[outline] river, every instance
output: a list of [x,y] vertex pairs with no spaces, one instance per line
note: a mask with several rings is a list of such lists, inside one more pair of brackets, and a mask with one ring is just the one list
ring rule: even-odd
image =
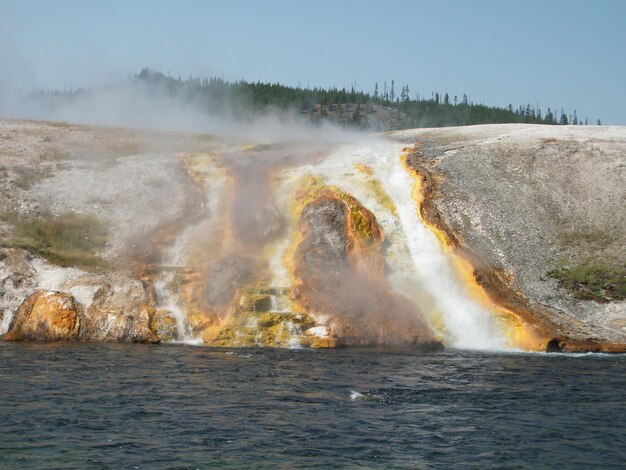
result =
[[38,469],[131,468],[427,468],[623,468],[626,456],[626,355],[469,352],[451,349],[431,354],[384,350],[356,349],[317,350],[219,349],[181,345],[137,345],[78,343],[0,343],[0,468]]

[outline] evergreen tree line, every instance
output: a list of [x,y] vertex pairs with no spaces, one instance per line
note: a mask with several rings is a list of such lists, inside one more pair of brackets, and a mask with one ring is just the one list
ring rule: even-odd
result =
[[[433,91],[429,97],[411,96],[408,85],[403,85],[398,93],[394,80],[374,85],[373,93],[344,88],[292,87],[275,83],[238,81],[230,82],[218,77],[202,78],[190,77],[182,80],[144,67],[139,74],[129,75],[128,80],[131,84],[145,86],[156,94],[165,94],[214,115],[227,115],[243,119],[270,111],[288,111],[308,115],[312,121],[331,120],[345,125],[382,130],[422,127],[435,127],[498,123],[526,123],[560,125],[589,123],[588,119],[579,119],[576,111],[569,115],[563,110],[549,108],[544,112],[539,107],[528,104],[515,108],[510,104],[504,108],[473,103],[465,93],[460,97]],[[90,90],[78,90],[70,92],[57,92],[46,94],[58,100],[60,96],[74,98]],[[378,114],[383,109],[385,113],[386,119],[381,119]]]

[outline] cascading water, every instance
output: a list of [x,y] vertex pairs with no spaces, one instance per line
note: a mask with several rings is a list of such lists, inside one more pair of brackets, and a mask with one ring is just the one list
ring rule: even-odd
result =
[[[508,347],[506,325],[499,321],[496,313],[473,297],[455,265],[435,234],[420,218],[417,203],[413,198],[415,180],[402,165],[402,145],[377,140],[364,145],[344,145],[336,148],[320,161],[304,160],[297,164],[272,169],[266,183],[271,189],[271,203],[280,217],[280,231],[265,241],[255,240],[262,249],[254,253],[256,270],[247,275],[254,283],[235,286],[237,306],[212,315],[218,319],[213,336],[219,345],[279,345],[283,347],[300,347],[305,337],[327,338],[330,326],[327,312],[303,311],[293,301],[293,249],[299,244],[298,212],[293,208],[304,181],[311,180],[351,195],[374,214],[385,235],[384,254],[386,274],[391,288],[414,304],[435,333],[447,346],[475,349],[502,349]],[[155,280],[159,308],[167,310],[174,319],[179,340],[190,341],[206,337],[192,331],[189,306],[175,285],[178,271],[207,272],[208,260],[232,259],[234,246],[242,249],[242,239],[234,240],[232,233],[233,219],[239,214],[229,209],[233,195],[239,188],[232,185],[236,178],[225,178],[224,167],[236,172],[236,166],[210,159],[196,161],[195,178],[201,180],[207,195],[207,209],[205,218],[182,232],[171,248],[164,253],[163,263],[173,268]],[[215,278],[206,278],[200,289],[211,289],[234,273],[223,268],[237,265],[235,261],[221,263]]]
[[[366,207],[373,211],[387,238],[385,258],[392,286],[415,303],[435,330],[449,346],[473,349],[502,349],[507,347],[507,334],[495,315],[484,308],[469,294],[453,264],[434,233],[425,225],[419,216],[417,202],[412,198],[414,181],[402,164],[402,146],[386,142],[363,147],[351,145],[340,148],[321,163],[289,171],[296,178],[308,173],[320,178],[326,183],[353,195]],[[282,192],[284,198],[286,185],[283,185]]]
[[195,159],[188,163],[192,171],[202,178],[205,197],[205,216],[196,223],[186,228],[180,233],[171,246],[163,252],[161,262],[165,268],[154,281],[154,285],[156,294],[157,308],[166,311],[175,322],[175,328],[174,341],[189,344],[195,344],[203,342],[199,335],[193,332],[190,326],[180,290],[180,277],[182,272],[194,268],[193,256],[199,247],[198,239],[200,235],[204,238],[217,237],[215,227],[219,226],[218,221],[220,214],[220,201],[224,200],[225,183],[223,175],[215,165],[213,159],[207,155],[198,163],[198,155],[194,155]]
[[396,205],[399,221],[404,231],[405,240],[418,276],[416,280],[430,295],[442,317],[448,342],[455,347],[477,349],[503,349],[506,345],[506,335],[493,313],[486,311],[469,295],[462,283],[450,259],[446,254],[436,236],[423,222],[419,216],[419,209],[410,195],[415,182],[403,167],[398,157],[399,149],[391,149],[391,152],[382,150],[377,159],[387,163],[376,166],[376,173]]

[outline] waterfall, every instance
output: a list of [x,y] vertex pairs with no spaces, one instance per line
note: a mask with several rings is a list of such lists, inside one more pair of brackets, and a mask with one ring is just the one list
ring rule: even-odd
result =
[[[325,181],[353,195],[366,207],[374,212],[387,237],[388,244],[385,258],[392,286],[415,303],[447,346],[472,349],[504,349],[507,345],[507,335],[497,317],[478,303],[469,293],[454,265],[435,234],[421,220],[417,203],[412,197],[415,181],[402,164],[402,145],[385,142],[379,144],[364,146],[352,145],[343,147],[323,162],[310,170]],[[361,164],[371,169],[370,174],[354,171]],[[379,194],[381,185],[393,205],[380,201],[386,194]]]
[[[280,231],[263,246],[262,251],[254,254],[266,273],[261,283],[256,285],[240,285],[238,307],[220,320],[230,334],[221,344],[242,345],[251,340],[256,345],[267,345],[267,335],[262,325],[270,321],[274,344],[283,347],[299,347],[306,335],[327,338],[329,325],[326,312],[306,312],[296,309],[290,296],[293,286],[291,254],[298,241],[297,213],[293,212],[296,195],[307,177],[351,195],[374,214],[385,235],[384,254],[386,273],[391,289],[414,303],[436,335],[446,346],[473,349],[503,349],[507,347],[507,326],[498,319],[496,308],[484,305],[470,293],[469,280],[463,278],[458,267],[436,235],[420,218],[418,204],[413,198],[415,180],[402,163],[402,145],[383,141],[363,145],[351,144],[337,147],[319,162],[303,161],[299,164],[275,170],[269,181],[272,202],[282,219]],[[175,320],[178,340],[193,341],[197,339],[191,332],[188,308],[179,292],[171,288],[177,279],[176,269],[205,270],[209,259],[218,259],[234,247],[226,226],[230,224],[227,207],[235,189],[229,186],[228,180],[212,161],[204,161],[201,172],[196,167],[196,178],[202,172],[207,196],[207,217],[182,231],[178,238],[164,255],[164,264],[171,264],[175,270],[162,273],[155,283],[159,308],[167,310]],[[303,314],[317,323],[312,327],[299,324]],[[205,279],[206,285],[212,285],[218,279]]]

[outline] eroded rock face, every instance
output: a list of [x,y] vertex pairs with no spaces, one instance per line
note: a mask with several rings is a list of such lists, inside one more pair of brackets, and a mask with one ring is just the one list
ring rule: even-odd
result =
[[26,251],[16,248],[4,249],[0,247],[0,335],[7,332],[14,314],[16,313],[23,301],[38,288],[35,276],[36,275],[31,263],[33,257]]
[[384,236],[373,214],[348,195],[326,191],[305,206],[300,217],[301,230],[304,237],[297,249],[294,258],[295,277],[300,281],[295,294],[297,301],[308,311],[328,315],[332,318],[330,325],[340,345],[413,345],[429,348],[442,346],[435,338],[416,307],[409,300],[390,290],[384,274],[384,266],[381,251]]
[[[0,251],[4,258],[0,260],[0,323],[4,323],[3,329],[8,332],[5,339],[21,339],[45,341],[67,339],[76,339],[94,341],[154,342],[159,340],[150,329],[150,318],[154,310],[155,296],[153,289],[148,284],[121,273],[90,273],[72,268],[56,267],[20,249],[6,249]],[[78,315],[75,326],[70,320],[74,315]]]
[[457,250],[469,259],[478,274],[477,279],[500,304],[522,313],[528,321],[537,323],[547,338],[555,338],[545,346],[551,350],[576,351],[626,351],[626,301],[596,296],[582,297],[557,282],[559,270],[564,267],[582,270],[598,267],[623,273],[626,214],[624,210],[626,135],[624,128],[587,126],[544,126],[508,124],[425,130],[400,131],[393,134],[407,142],[418,143],[407,160],[408,168],[421,177],[427,194],[422,210],[423,217],[448,237]]
[[28,297],[19,308],[4,339],[10,341],[26,340],[37,341],[79,340],[117,342],[159,342],[159,337],[150,329],[154,303],[149,291],[137,280],[123,287],[106,284],[99,288],[88,308],[78,303],[70,293],[53,291],[37,291]]
[[160,340],[150,328],[150,321],[154,311],[154,293],[147,285],[139,281],[130,281],[124,285],[103,284],[95,294],[91,304],[85,313],[80,333],[80,339],[92,341],[131,342],[137,342],[154,343]]
[[177,327],[176,320],[167,310],[157,310],[152,317],[150,324],[151,331],[162,341],[167,341],[178,340],[179,336]]
[[3,338],[8,341],[18,341],[22,340],[35,341],[52,341],[77,339],[79,335],[80,318],[75,300],[70,294],[51,291],[37,291],[28,297],[20,307],[12,323],[9,331]]

